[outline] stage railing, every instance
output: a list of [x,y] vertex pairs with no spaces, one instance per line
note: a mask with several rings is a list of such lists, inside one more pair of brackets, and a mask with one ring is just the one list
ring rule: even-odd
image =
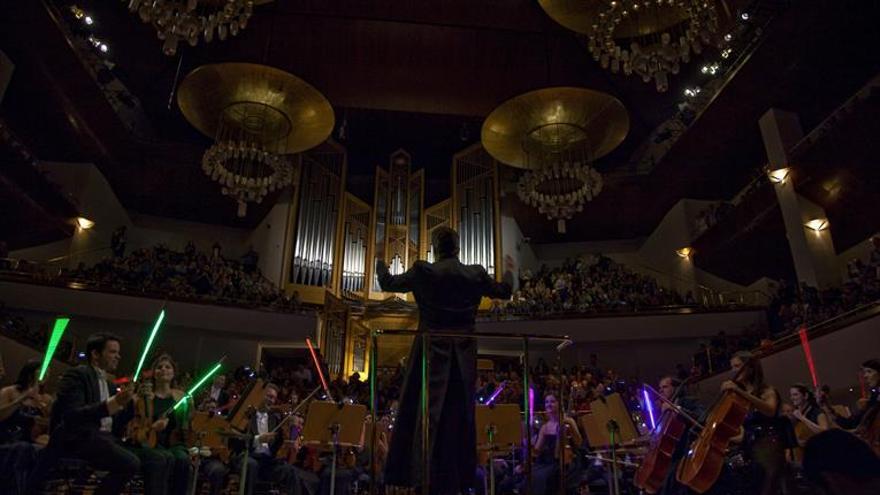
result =
[[[373,425],[370,441],[371,450],[370,463],[370,495],[377,495],[377,479],[376,452],[378,437],[378,419],[376,413],[379,409],[377,383],[378,341],[382,335],[411,335],[415,337],[413,345],[421,345],[421,376],[420,399],[421,425],[421,457],[422,477],[421,494],[430,495],[430,444],[429,387],[428,382],[430,341],[435,338],[482,339],[496,339],[521,342],[522,379],[525,445],[525,469],[526,495],[532,491],[532,442],[530,429],[533,419],[530,404],[530,373],[529,362],[530,342],[535,341],[556,342],[555,350],[559,363],[562,351],[574,342],[566,335],[546,335],[511,333],[471,332],[456,332],[441,330],[375,330],[371,333],[369,369],[370,393],[370,407],[373,412]],[[565,480],[565,469],[564,456],[560,455],[560,479]],[[559,404],[564,404],[564,387],[560,387]],[[407,371],[416,364],[407,362]],[[561,384],[563,377],[558,375]],[[563,373],[560,365],[559,374]],[[408,371],[405,380],[409,378]]]

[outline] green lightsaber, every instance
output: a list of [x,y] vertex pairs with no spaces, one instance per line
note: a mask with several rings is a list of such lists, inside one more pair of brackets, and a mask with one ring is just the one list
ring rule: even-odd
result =
[[58,345],[65,330],[69,323],[70,319],[66,317],[60,317],[56,319],[43,361],[38,380],[43,381],[47,371]]
[[221,368],[223,360],[225,360],[225,356],[216,363],[214,367],[199,379],[187,392],[172,408],[172,410],[176,410],[189,398],[212,376]]
[[144,348],[134,375],[133,378],[133,382],[137,382],[147,356],[151,348],[156,335],[165,317],[165,311],[163,307],[154,325]]

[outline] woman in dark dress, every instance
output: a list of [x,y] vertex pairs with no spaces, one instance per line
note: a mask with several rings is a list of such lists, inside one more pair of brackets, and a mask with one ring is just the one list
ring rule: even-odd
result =
[[791,428],[789,420],[780,414],[781,402],[778,391],[765,383],[760,361],[749,352],[737,352],[730,361],[734,376],[739,376],[738,382],[729,379],[721,384],[722,391],[731,390],[748,400],[752,408],[743,426],[742,446],[744,454],[755,468],[757,476],[751,478],[753,486],[749,493],[765,495],[774,495],[780,493],[787,480],[788,474],[786,456],[786,450],[791,447]]
[[30,360],[22,367],[14,384],[0,389],[0,484],[0,492],[23,493],[27,475],[34,464],[37,452],[37,443],[46,444],[45,435],[40,435],[37,426],[47,418],[46,412],[51,404],[51,397],[41,393],[37,378],[39,369],[41,364],[39,360]]
[[[536,456],[533,467],[532,478],[532,493],[536,495],[543,495],[555,492],[559,481],[559,455],[565,456],[568,467],[566,471],[566,481],[576,478],[578,474],[578,467],[574,461],[576,450],[583,444],[583,438],[575,421],[570,417],[566,416],[560,420],[560,405],[555,394],[551,393],[545,396],[544,405],[546,416],[546,421],[540,428],[535,445]],[[564,439],[562,448],[559,439],[561,434]]]
[[[184,442],[183,429],[188,426],[189,418],[189,401],[175,411],[171,409],[184,396],[184,392],[172,386],[175,378],[176,370],[176,364],[169,354],[162,354],[152,363],[153,379],[153,400],[154,428],[157,433],[157,444],[156,449],[163,452],[169,463],[169,493],[173,495],[186,494],[191,474],[192,466],[190,456]],[[167,411],[172,411],[166,416],[162,415]]]

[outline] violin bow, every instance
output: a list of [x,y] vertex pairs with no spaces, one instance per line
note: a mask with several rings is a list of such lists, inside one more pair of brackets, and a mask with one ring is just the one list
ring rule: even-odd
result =
[[683,417],[688,420],[691,424],[699,429],[703,429],[704,427],[701,423],[686,412],[679,406],[672,401],[666,398],[655,389],[646,383],[642,383],[644,387],[655,395],[663,402],[670,406],[675,412]]
[[274,429],[269,432],[274,433],[278,431],[290,418],[296,415],[299,411],[316,393],[322,389],[322,387],[318,386],[295,407]]

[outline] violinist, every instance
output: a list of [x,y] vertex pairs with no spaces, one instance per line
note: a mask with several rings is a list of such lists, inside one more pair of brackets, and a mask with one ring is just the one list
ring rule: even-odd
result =
[[38,440],[35,425],[45,420],[51,399],[49,395],[41,394],[37,379],[40,364],[40,360],[30,360],[22,367],[14,384],[0,389],[0,478],[1,486],[9,488],[13,494],[24,493],[27,473],[33,468],[38,450],[35,444]]
[[793,409],[789,416],[794,424],[795,435],[798,445],[794,452],[794,458],[798,463],[802,458],[802,450],[809,438],[816,434],[829,429],[830,423],[827,416],[819,406],[812,391],[805,384],[795,384],[790,387],[790,398]]
[[188,422],[189,410],[187,402],[175,412],[172,407],[184,396],[184,391],[172,387],[175,377],[177,366],[169,354],[163,354],[154,360],[151,367],[152,371],[153,389],[151,394],[152,408],[151,428],[155,431],[156,442],[155,447],[156,453],[164,457],[169,467],[168,493],[175,495],[182,495],[186,492],[192,467],[189,454],[186,447],[183,443],[183,429]]
[[[583,443],[583,438],[574,419],[568,416],[560,415],[560,406],[555,392],[545,395],[544,404],[547,421],[540,428],[535,446],[536,457],[532,473],[532,493],[541,495],[551,493],[556,489],[552,486],[559,476],[559,457],[567,455],[564,448],[578,449]],[[573,479],[577,477],[578,467],[573,465],[565,471],[567,479]]]
[[[219,374],[214,377],[211,388],[207,392],[200,403],[198,409],[201,411],[213,411],[218,410],[230,402],[230,396],[226,388],[226,375]],[[225,414],[225,410],[220,411]]]
[[[862,374],[864,385],[870,393],[866,398],[859,399],[857,411],[848,418],[836,416],[832,418],[834,423],[845,429],[854,429],[854,433],[868,443],[875,453],[880,454],[880,359],[872,359],[862,363]],[[833,409],[827,407],[826,410],[834,414]]]
[[6,444],[21,441],[36,443],[39,439],[33,436],[35,422],[47,416],[52,400],[51,396],[42,392],[38,379],[38,375],[41,364],[39,360],[34,359],[29,361],[22,367],[14,384],[0,389],[0,444]]
[[752,408],[743,425],[744,433],[741,439],[746,457],[753,462],[760,472],[759,481],[753,492],[765,495],[777,494],[786,481],[786,451],[789,446],[789,425],[786,419],[780,415],[781,403],[778,391],[765,383],[763,370],[758,358],[745,350],[735,354],[730,361],[734,376],[738,377],[739,381],[727,380],[721,384],[721,391],[731,391],[746,399]]
[[[263,399],[257,409],[253,411],[248,424],[246,435],[248,439],[244,448],[248,448],[249,454],[247,459],[246,494],[253,494],[258,479],[264,479],[273,482],[279,486],[282,493],[294,494],[298,487],[299,481],[296,470],[293,466],[277,458],[277,453],[284,442],[280,431],[276,431],[281,419],[272,409],[277,401],[279,388],[275,385],[270,383],[265,386]],[[243,456],[237,458],[238,467],[233,466],[233,469],[240,469]]]
[[40,493],[43,482],[50,467],[62,456],[83,459],[96,469],[107,471],[96,491],[96,495],[118,495],[129,479],[141,470],[141,460],[121,444],[112,433],[115,423],[125,420],[132,410],[131,404],[135,393],[127,388],[118,391],[107,375],[115,371],[120,358],[120,339],[112,334],[99,333],[89,337],[85,348],[90,363],[69,369],[63,374],[51,412],[49,445],[39,456],[36,467],[30,478],[28,493]]

